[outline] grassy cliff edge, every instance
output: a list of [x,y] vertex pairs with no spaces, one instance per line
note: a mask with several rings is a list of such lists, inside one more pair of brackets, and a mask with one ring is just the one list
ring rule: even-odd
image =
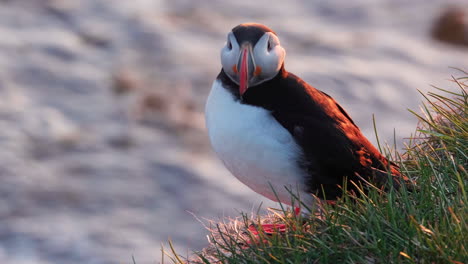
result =
[[[412,179],[413,184],[402,189],[385,192],[373,187],[367,194],[363,193],[357,197],[348,193],[333,205],[323,204],[320,214],[311,216],[296,216],[288,209],[272,210],[269,216],[251,216],[243,215],[237,219],[229,219],[222,223],[211,222],[208,227],[210,231],[210,245],[186,260],[173,251],[166,255],[175,263],[457,263],[468,263],[468,238],[467,207],[468,123],[467,104],[468,77],[452,78],[456,93],[437,88],[435,93],[422,94],[426,102],[421,106],[422,114],[412,111],[420,120],[416,133],[409,138],[406,150],[403,154],[387,151],[401,167],[403,173]],[[263,223],[285,223],[289,230],[283,234],[266,235],[261,232],[257,236],[248,231],[248,225]]]

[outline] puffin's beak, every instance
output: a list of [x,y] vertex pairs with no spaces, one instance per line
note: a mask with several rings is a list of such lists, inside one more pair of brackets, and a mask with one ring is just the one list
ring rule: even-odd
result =
[[239,58],[239,62],[238,64],[240,68],[238,71],[239,73],[239,91],[241,96],[244,94],[249,87],[249,81],[252,77],[254,72],[255,67],[255,63],[253,57],[252,51],[252,47],[250,44],[246,44],[242,46],[241,52]]

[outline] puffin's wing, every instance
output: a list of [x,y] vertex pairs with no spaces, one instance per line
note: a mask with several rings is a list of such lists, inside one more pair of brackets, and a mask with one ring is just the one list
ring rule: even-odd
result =
[[[284,104],[271,114],[284,128],[288,130],[303,150],[304,158],[303,165],[307,170],[310,177],[308,184],[312,191],[318,192],[320,197],[321,188],[326,189],[327,196],[339,194],[340,190],[336,190],[336,186],[342,184],[345,176],[351,180],[360,180],[356,177],[357,173],[365,179],[373,177],[385,177],[380,171],[386,171],[390,165],[387,159],[370,143],[343,108],[331,97],[300,80],[299,82],[292,85],[289,81],[288,92],[283,95],[280,104]],[[374,169],[380,173],[373,173]]]
[[354,122],[350,116],[332,97],[326,93],[322,91],[318,90],[319,92],[329,98],[337,108],[340,113],[348,119],[348,121],[352,123],[353,125],[357,127]]
[[[400,170],[399,166],[395,163],[388,160],[380,154],[376,148],[368,141],[354,122],[348,113],[329,95],[322,91],[318,90],[320,92],[331,100],[341,114],[352,124],[356,127],[357,131],[361,136],[359,138],[359,144],[362,144],[365,149],[367,150],[367,154],[371,155],[372,163],[371,168],[375,174],[383,175],[381,174],[388,175],[387,170],[389,170],[393,176],[400,176]],[[403,177],[406,182],[406,177]]]

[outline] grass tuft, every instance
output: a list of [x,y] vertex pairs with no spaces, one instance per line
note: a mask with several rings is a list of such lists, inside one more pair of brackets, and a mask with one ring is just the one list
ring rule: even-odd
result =
[[[243,214],[237,219],[227,219],[223,223],[210,222],[210,246],[197,253],[184,263],[468,263],[468,253],[467,196],[468,130],[467,99],[468,77],[451,79],[458,89],[454,92],[438,88],[433,92],[422,94],[426,101],[421,107],[422,114],[412,111],[420,120],[415,134],[411,137],[403,154],[391,153],[399,162],[404,174],[411,178],[415,185],[408,188],[404,185],[401,190],[390,190],[385,193],[373,188],[356,196],[348,192],[333,205],[323,204],[319,213],[311,216],[296,216],[291,209],[271,210],[267,216],[254,216]],[[253,224],[259,227],[266,223],[282,223],[288,225],[288,231],[281,234],[267,235],[261,232],[256,237],[247,228]],[[171,260],[182,264],[179,256],[174,252]]]

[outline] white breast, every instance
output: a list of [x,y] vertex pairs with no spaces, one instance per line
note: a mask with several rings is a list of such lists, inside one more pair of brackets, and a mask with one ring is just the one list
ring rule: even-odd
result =
[[304,173],[297,164],[301,154],[301,150],[287,130],[279,124],[269,112],[263,108],[242,104],[234,99],[230,92],[222,86],[221,82],[216,80],[213,85],[206,104],[205,115],[210,140],[213,148],[228,170],[242,182],[258,193],[274,201],[279,201],[272,190],[272,186],[281,202],[291,204],[291,195],[285,187],[298,192],[302,201],[311,204],[313,200],[311,196],[304,192]]

